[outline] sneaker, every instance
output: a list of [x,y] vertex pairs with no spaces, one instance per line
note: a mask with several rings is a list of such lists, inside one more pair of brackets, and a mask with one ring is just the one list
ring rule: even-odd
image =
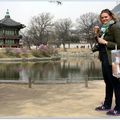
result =
[[120,111],[116,110],[111,110],[106,113],[108,115],[116,116],[120,116]]
[[102,105],[95,108],[96,111],[109,111],[111,109],[108,107],[104,107],[106,106]]

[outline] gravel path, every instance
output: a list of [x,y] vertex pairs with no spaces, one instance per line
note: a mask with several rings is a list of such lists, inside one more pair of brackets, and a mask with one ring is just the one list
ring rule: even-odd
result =
[[120,118],[120,117],[115,117],[107,116],[105,112],[98,112],[94,110],[96,106],[100,104],[104,97],[104,83],[101,79],[100,81],[89,81],[88,83],[88,87],[86,88],[84,83],[68,84],[46,84],[32,85],[32,88],[29,88],[28,85],[22,84],[0,84],[0,118]]

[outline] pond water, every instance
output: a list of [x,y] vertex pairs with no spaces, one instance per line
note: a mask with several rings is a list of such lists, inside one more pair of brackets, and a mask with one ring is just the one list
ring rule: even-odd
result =
[[0,81],[14,81],[23,82],[27,82],[30,80],[34,83],[45,83],[49,82],[56,83],[77,82],[88,80],[95,80],[102,79],[102,75],[100,61],[96,58],[91,58],[81,57],[77,57],[79,58],[75,58],[63,59],[59,61],[54,61],[36,62],[12,62],[0,63]]

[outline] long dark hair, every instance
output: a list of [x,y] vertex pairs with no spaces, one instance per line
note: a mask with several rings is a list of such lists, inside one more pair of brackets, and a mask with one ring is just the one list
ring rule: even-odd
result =
[[114,22],[118,21],[118,19],[116,15],[111,11],[109,9],[106,9],[102,10],[99,16],[101,22],[101,14],[103,13],[107,13],[110,17],[111,15],[112,20],[116,21]]

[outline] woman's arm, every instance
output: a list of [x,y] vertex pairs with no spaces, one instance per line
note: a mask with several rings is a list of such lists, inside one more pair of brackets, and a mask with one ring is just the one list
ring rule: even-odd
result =
[[117,44],[118,49],[120,49],[120,22],[118,22],[112,26],[111,29],[111,33],[114,40],[115,41],[108,41],[107,46],[109,48],[114,49],[116,44]]

